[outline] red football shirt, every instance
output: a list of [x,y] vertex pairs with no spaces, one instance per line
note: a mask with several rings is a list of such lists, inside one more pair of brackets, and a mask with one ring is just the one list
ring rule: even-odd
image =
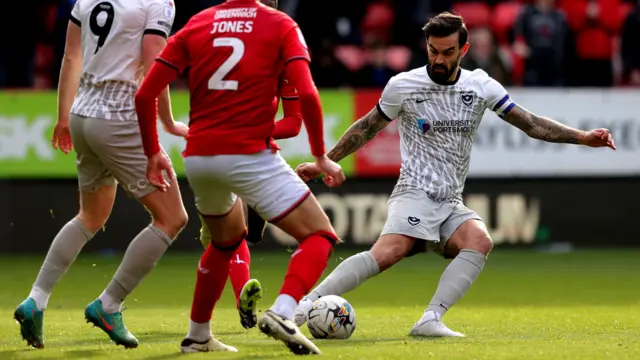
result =
[[206,156],[224,154],[251,154],[270,148],[276,151],[278,147],[272,138],[275,116],[278,107],[279,81],[285,63],[295,59],[310,60],[303,36],[294,20],[284,13],[263,5],[253,0],[229,0],[222,4],[203,11],[191,18],[185,27],[169,39],[167,46],[159,56],[159,60],[181,72],[189,67],[190,108],[190,128],[184,155]]

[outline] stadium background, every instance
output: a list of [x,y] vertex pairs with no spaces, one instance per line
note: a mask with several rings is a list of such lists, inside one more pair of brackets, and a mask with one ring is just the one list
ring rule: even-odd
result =
[[[462,1],[430,0],[375,1],[351,0],[341,7],[337,1],[281,0],[280,7],[299,21],[313,56],[312,70],[324,104],[326,139],[330,147],[351,123],[372,108],[388,78],[402,70],[424,65],[426,57],[420,28],[431,14],[450,9],[464,16],[470,30],[471,50],[462,65],[469,69],[482,68],[509,88],[513,98],[527,108],[580,128],[609,127],[617,139],[618,152],[533,141],[488,112],[479,131],[465,196],[467,203],[486,219],[497,245],[540,246],[635,246],[637,237],[625,223],[633,223],[640,209],[640,106],[638,101],[640,80],[640,12],[635,1],[610,0]],[[77,211],[74,157],[53,151],[48,145],[56,111],[55,89],[68,15],[74,1],[45,1],[13,3],[34,23],[18,36],[4,36],[0,61],[0,155],[0,252],[45,252],[56,231]],[[344,160],[342,164],[350,179],[344,187],[330,191],[319,183],[312,186],[348,246],[369,246],[380,231],[386,215],[386,201],[399,169],[398,135],[394,123],[356,155]],[[121,251],[147,220],[146,213],[122,192],[105,232],[89,244],[90,250]],[[192,221],[172,250],[198,249],[198,224],[188,183],[182,180],[183,193]],[[292,166],[310,158],[304,129],[299,137],[281,142],[284,155]],[[193,13],[221,1],[202,0],[177,1],[176,32]],[[188,121],[188,98],[183,77],[173,85],[173,102],[176,119]],[[184,142],[161,132],[163,146],[170,151],[178,170],[182,174],[180,153]],[[286,236],[270,228],[263,248],[294,245]],[[20,20],[6,12],[0,24],[9,30]]]
[[[326,355],[343,359],[435,358],[460,359],[639,359],[640,322],[640,249],[636,227],[640,204],[640,10],[636,1],[606,0],[467,1],[433,0],[280,0],[280,6],[299,22],[312,52],[314,77],[321,90],[328,147],[334,144],[344,130],[374,105],[387,78],[400,71],[426,63],[420,28],[431,14],[450,9],[464,15],[470,28],[472,48],[462,65],[469,69],[480,67],[507,86],[514,100],[531,110],[580,128],[609,127],[615,136],[618,151],[536,142],[488,113],[480,126],[465,194],[466,204],[480,213],[489,225],[496,247],[477,283],[445,319],[450,327],[467,334],[469,338],[424,343],[406,336],[428,302],[447,262],[430,255],[412,257],[345,296],[358,312],[358,328],[349,342],[317,342]],[[102,334],[83,323],[81,310],[100,293],[114,272],[129,241],[149,222],[147,213],[120,190],[111,219],[92,241],[57,287],[47,310],[45,326],[47,349],[27,352],[12,317],[15,306],[26,297],[47,249],[60,227],[76,214],[78,201],[74,156],[53,151],[49,143],[56,116],[56,85],[68,15],[74,0],[4,1],[0,18],[0,141],[0,359],[172,359],[187,329],[189,309],[201,247],[197,239],[199,226],[187,180],[181,179],[182,194],[192,221],[155,269],[125,303],[127,327],[142,341],[139,350],[125,352],[112,346]],[[359,153],[341,162],[350,179],[344,186],[331,190],[319,183],[311,185],[344,241],[329,263],[331,269],[349,255],[371,245],[384,225],[387,200],[399,168],[398,137],[393,123]],[[214,311],[214,333],[241,350],[239,354],[215,354],[221,358],[281,358],[288,353],[281,345],[265,339],[258,331],[241,332],[230,288]],[[251,273],[260,279],[265,290],[264,309],[276,297],[293,244],[287,237],[269,228],[265,242],[252,248]],[[298,138],[279,142],[291,166],[310,159],[305,129]],[[194,12],[220,1],[176,0],[176,32]],[[184,122],[188,116],[188,99],[183,78],[173,85],[172,98],[175,117]],[[171,153],[178,172],[182,173],[180,154],[184,142],[160,131],[162,143]]]

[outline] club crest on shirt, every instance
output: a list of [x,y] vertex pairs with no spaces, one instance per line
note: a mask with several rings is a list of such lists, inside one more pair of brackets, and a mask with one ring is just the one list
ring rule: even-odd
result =
[[418,119],[417,122],[418,122],[418,126],[420,130],[423,134],[427,133],[431,128],[431,126],[429,122],[427,120],[423,119]]
[[173,1],[174,0],[165,0],[165,5],[164,14],[166,19],[168,20],[172,20],[175,14],[175,7]]
[[460,96],[463,104],[467,106],[467,107],[471,107],[472,106],[474,101],[474,97],[475,97],[473,92],[469,92],[465,93],[461,93]]

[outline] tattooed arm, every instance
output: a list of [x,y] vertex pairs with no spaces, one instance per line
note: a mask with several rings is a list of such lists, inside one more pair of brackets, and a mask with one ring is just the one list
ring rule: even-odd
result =
[[373,139],[381,130],[387,126],[390,122],[380,111],[376,105],[367,115],[356,121],[343,135],[335,146],[328,152],[327,156],[333,161],[338,162],[349,155],[353,153],[365,145],[369,141]]
[[533,138],[549,142],[558,143],[581,144],[585,144],[585,137],[586,133],[584,131],[569,127],[562,124],[551,119],[537,115],[517,105],[502,118],[507,122],[523,131],[529,136]]

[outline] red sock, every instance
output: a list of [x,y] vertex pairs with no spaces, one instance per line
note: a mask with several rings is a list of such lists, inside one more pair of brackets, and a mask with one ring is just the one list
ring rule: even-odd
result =
[[236,305],[238,305],[241,291],[244,286],[250,278],[250,262],[251,258],[249,249],[246,240],[243,240],[238,248],[237,248],[230,261],[229,268],[229,275],[236,298]]
[[280,294],[285,294],[291,296],[298,302],[309,292],[319,279],[327,266],[329,257],[330,257],[336,237],[331,234],[319,233],[306,238],[294,252],[291,259]]
[[224,289],[229,271],[229,263],[235,251],[222,251],[215,248],[210,244],[201,258],[198,267],[197,278],[191,312],[191,320],[197,323],[204,323],[210,321],[213,309],[216,303],[219,299]]

